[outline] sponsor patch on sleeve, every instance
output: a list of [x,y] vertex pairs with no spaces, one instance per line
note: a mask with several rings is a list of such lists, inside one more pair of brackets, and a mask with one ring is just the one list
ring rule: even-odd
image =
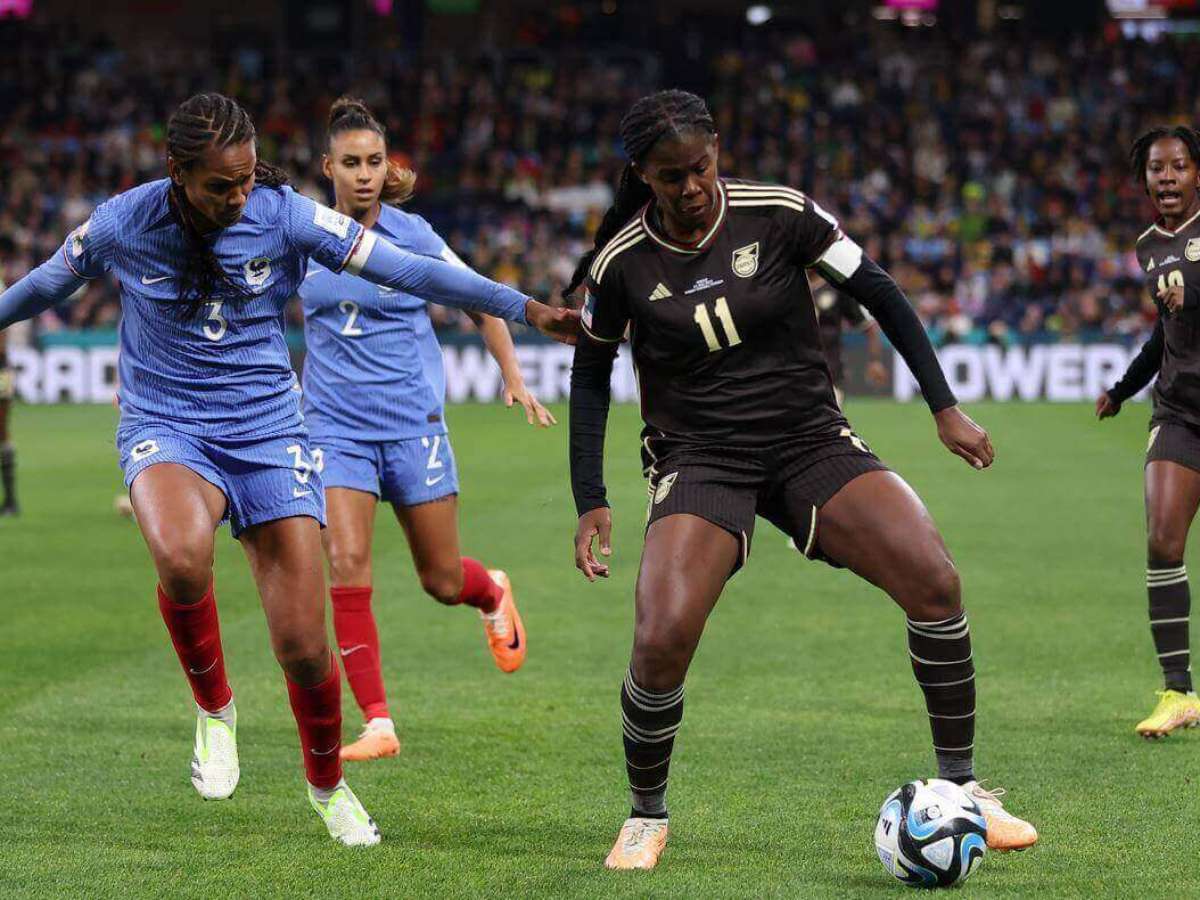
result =
[[315,204],[314,224],[323,229],[335,235],[340,239],[345,240],[349,230],[350,220],[347,216],[320,204]]
[[591,292],[585,290],[585,298],[581,314],[582,321],[585,327],[589,328],[593,328],[593,318],[595,307],[595,299]]

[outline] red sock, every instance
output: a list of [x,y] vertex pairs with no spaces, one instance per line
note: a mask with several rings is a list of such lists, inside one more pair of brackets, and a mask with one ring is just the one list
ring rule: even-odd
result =
[[372,588],[368,586],[360,587],[335,587],[330,589],[333,611],[333,625],[346,677],[366,721],[375,718],[390,718],[382,676],[378,634],[371,607]]
[[494,612],[503,598],[503,590],[489,576],[485,567],[479,561],[466,557],[461,557],[463,573],[463,587],[457,602],[478,608],[485,612]]
[[212,586],[198,603],[187,605],[174,603],[158,585],[157,592],[160,611],[181,664],[191,685],[196,703],[208,712],[215,712],[232,701],[232,691],[227,681],[220,638],[219,623],[213,588]]
[[311,687],[302,687],[285,678],[292,710],[297,723],[307,781],[317,788],[331,789],[337,785],[342,776],[340,753],[342,727],[340,677],[336,660],[331,651],[331,672],[325,680]]

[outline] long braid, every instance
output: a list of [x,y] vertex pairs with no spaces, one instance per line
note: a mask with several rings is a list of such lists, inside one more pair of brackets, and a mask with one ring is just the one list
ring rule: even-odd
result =
[[1200,132],[1187,126],[1180,126],[1171,127],[1159,126],[1152,128],[1138,137],[1132,145],[1129,156],[1132,174],[1135,181],[1147,188],[1146,169],[1150,149],[1156,141],[1166,138],[1178,139],[1184,144],[1193,163],[1200,168]]
[[[246,111],[233,99],[218,93],[201,93],[181,103],[168,120],[166,141],[168,154],[181,168],[188,169],[209,149],[218,149],[255,140],[256,133],[253,123]],[[182,185],[171,183],[171,199],[186,239],[187,250],[176,296],[185,305],[186,315],[194,317],[206,302],[221,293],[245,298],[246,292],[226,278],[218,260],[194,221],[194,216]],[[279,187],[288,183],[288,175],[282,170],[259,159],[254,170],[256,183],[269,187]]]
[[596,255],[637,211],[654,197],[651,189],[638,175],[636,169],[655,145],[663,139],[676,138],[695,131],[716,135],[716,128],[712,116],[702,98],[692,93],[680,90],[665,90],[640,98],[620,122],[620,133],[625,152],[630,161],[623,169],[613,204],[606,212],[596,233],[593,247],[580,258],[568,286],[561,292],[565,300],[583,281]]

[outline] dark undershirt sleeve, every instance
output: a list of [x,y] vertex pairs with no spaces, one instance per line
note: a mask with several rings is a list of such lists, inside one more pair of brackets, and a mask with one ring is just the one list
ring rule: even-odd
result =
[[581,334],[576,345],[572,369],[569,405],[569,457],[572,488],[578,516],[596,508],[608,506],[603,475],[603,455],[607,418],[610,406],[611,378],[618,345],[614,343],[601,343]]
[[871,260],[864,255],[856,270],[837,286],[856,300],[874,316],[886,336],[902,357],[918,383],[931,412],[936,413],[957,404],[957,399],[949,387],[933,347],[923,326],[908,300],[890,276]]
[[1140,351],[1130,364],[1122,378],[1107,393],[1112,400],[1118,403],[1122,403],[1137,393],[1149,383],[1159,371],[1163,355],[1164,337],[1163,325],[1161,319],[1157,322],[1151,337],[1145,342]]

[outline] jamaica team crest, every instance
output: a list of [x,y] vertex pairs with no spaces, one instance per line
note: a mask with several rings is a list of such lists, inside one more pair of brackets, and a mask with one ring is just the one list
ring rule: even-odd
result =
[[734,250],[732,256],[732,270],[738,276],[744,278],[752,277],[757,272],[759,261],[759,242],[754,243]]
[[1195,262],[1200,261],[1200,238],[1192,238],[1187,241],[1184,253],[1185,258],[1191,262]]

